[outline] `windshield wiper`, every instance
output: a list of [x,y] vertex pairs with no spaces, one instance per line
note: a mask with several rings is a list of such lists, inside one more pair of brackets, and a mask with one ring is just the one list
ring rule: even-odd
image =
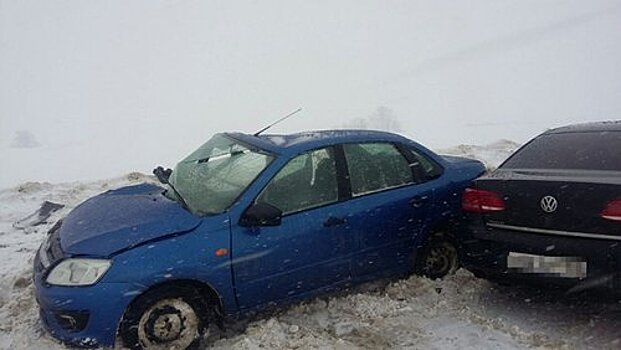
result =
[[189,210],[189,207],[186,202],[181,195],[175,188],[169,180],[171,173],[172,175],[172,171],[173,170],[169,169],[164,170],[163,167],[159,166],[153,170],[153,173],[161,183],[169,185],[179,199],[182,205],[185,209]]
[[252,151],[253,150],[246,149],[244,150],[239,150],[228,153],[224,153],[213,156],[203,158],[196,160],[197,164],[201,164],[204,163],[221,158],[229,157],[233,157],[242,154],[247,153]]

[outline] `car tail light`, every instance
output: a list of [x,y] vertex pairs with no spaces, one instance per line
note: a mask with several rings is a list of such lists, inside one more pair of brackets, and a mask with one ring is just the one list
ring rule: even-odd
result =
[[609,220],[621,222],[621,199],[616,199],[618,200],[609,201],[604,208],[601,213],[601,217]]
[[479,189],[467,188],[464,192],[462,199],[462,208],[464,211],[477,213],[494,212],[505,210],[505,204],[503,199],[500,194],[493,192]]

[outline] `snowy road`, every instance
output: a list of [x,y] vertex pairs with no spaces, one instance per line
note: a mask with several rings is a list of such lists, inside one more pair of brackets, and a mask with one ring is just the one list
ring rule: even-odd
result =
[[[391,282],[380,282],[363,286],[352,291],[291,306],[271,315],[248,320],[236,331],[229,331],[226,335],[212,334],[208,344],[220,349],[301,348],[367,349],[390,348],[431,349],[518,349],[529,348],[562,349],[586,348],[599,349],[621,349],[621,302],[600,296],[570,296],[523,287],[501,287],[476,278],[462,269],[457,274],[442,281],[434,281],[417,277]],[[31,183],[0,191],[0,349],[66,349],[47,335],[40,324],[31,281],[32,258],[51,224],[85,199],[113,187],[153,180],[140,174],[132,174],[122,178],[90,183],[50,184]],[[13,223],[37,209],[44,200],[65,204],[65,208],[55,213],[46,225],[27,231],[14,228]]]

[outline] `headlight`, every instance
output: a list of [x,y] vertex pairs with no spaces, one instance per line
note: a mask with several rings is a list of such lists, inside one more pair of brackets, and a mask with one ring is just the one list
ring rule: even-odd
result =
[[68,259],[63,261],[55,267],[53,269],[47,278],[47,283],[54,285],[67,286],[85,286],[94,284],[104,275],[111,265],[111,260],[76,258],[74,259]]

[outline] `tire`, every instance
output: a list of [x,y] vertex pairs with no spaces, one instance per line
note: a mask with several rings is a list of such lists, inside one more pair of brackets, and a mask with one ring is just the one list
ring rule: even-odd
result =
[[130,306],[126,312],[119,328],[119,334],[125,347],[136,350],[140,349],[149,350],[181,350],[197,348],[201,339],[205,334],[210,318],[207,312],[210,308],[198,293],[190,289],[164,287],[150,291],[137,298]]
[[433,279],[442,278],[449,274],[453,274],[459,267],[459,252],[457,246],[452,239],[440,234],[430,236],[420,252],[416,257],[415,266],[415,273]]

